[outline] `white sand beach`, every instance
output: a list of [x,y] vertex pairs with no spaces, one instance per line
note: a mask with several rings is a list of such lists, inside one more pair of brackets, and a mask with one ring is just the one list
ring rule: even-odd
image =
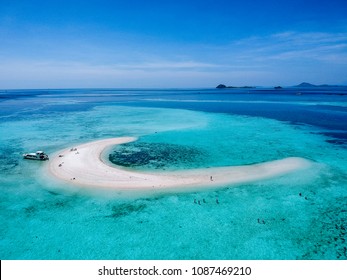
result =
[[170,188],[213,187],[251,182],[258,180],[266,179],[290,173],[310,166],[311,162],[302,158],[292,157],[263,163],[241,166],[235,166],[211,168],[186,170],[177,172],[165,172],[149,173],[130,171],[104,162],[101,157],[102,152],[108,147],[119,144],[136,141],[136,138],[130,137],[121,137],[95,141],[68,148],[57,153],[49,162],[49,172],[58,179],[81,186],[109,188],[122,190],[131,189],[161,189]]

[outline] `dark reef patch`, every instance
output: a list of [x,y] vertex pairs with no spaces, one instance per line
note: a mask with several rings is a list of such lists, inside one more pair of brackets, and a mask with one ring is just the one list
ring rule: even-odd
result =
[[112,214],[105,217],[114,218],[118,218],[129,215],[133,213],[140,212],[144,210],[147,207],[146,204],[140,203],[142,204],[137,204],[126,203],[118,205],[112,207]]
[[310,245],[308,251],[299,259],[334,259],[347,260],[347,218],[346,197],[342,197],[335,200],[335,202],[320,213],[319,218],[312,221],[311,228],[313,228],[320,233],[318,234],[311,234],[307,237],[307,241]]
[[109,155],[109,160],[114,164],[126,167],[139,167],[145,169],[164,169],[169,168],[173,169],[178,168],[183,165],[196,167],[199,163],[203,161],[206,156],[205,152],[194,147],[174,144],[160,143],[153,143],[133,142],[116,146],[114,150]]
[[22,158],[22,151],[17,149],[17,150],[13,147],[9,147],[3,148],[4,147],[0,148],[0,164],[3,171],[6,171],[7,174],[12,173],[13,173],[15,169],[19,164],[19,160],[23,159]]
[[25,214],[28,216],[34,215],[37,211],[38,209],[34,206],[27,206],[29,207],[25,207],[24,210]]

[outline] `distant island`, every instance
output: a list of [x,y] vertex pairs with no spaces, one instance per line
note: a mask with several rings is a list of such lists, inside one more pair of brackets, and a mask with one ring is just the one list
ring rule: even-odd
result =
[[[308,88],[306,89],[313,88],[318,88],[341,87],[345,87],[342,85],[331,85],[325,84],[317,85],[306,82],[303,82],[299,84],[298,85],[282,87],[283,86],[274,86],[273,89],[278,90],[280,90],[286,88]],[[258,88],[255,86],[227,86],[224,84],[219,84],[219,85],[215,87],[218,89],[227,89],[225,88],[232,89],[247,89]]]
[[307,82],[303,82],[300,84],[293,87],[309,88],[312,87],[310,88],[315,87],[341,87],[341,85],[327,85],[329,84],[315,85]]
[[219,84],[216,88],[220,89],[229,88],[255,88],[255,86],[243,86],[239,87],[235,86],[227,86],[223,84]]

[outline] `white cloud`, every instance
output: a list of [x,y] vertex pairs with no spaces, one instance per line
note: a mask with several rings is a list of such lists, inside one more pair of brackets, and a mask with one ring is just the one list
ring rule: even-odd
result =
[[343,33],[334,34],[326,33],[309,33],[285,32],[263,37],[254,37],[244,40],[239,41],[235,45],[243,59],[254,59],[255,61],[288,60],[292,60],[296,59],[301,60],[306,59],[327,61],[326,57],[331,57],[332,54],[336,57],[340,57],[343,62],[347,54],[347,34]]
[[72,54],[80,47],[80,56],[69,55],[64,59],[64,49],[59,56],[26,57],[2,55],[0,67],[0,88],[33,87],[149,87],[209,87],[222,82],[234,85],[258,85],[291,84],[303,81],[309,76],[311,82],[326,83],[340,83],[344,81],[347,70],[347,34],[313,33],[302,33],[290,31],[267,36],[246,38],[223,46],[205,45],[183,46],[176,52],[177,46],[158,46],[151,50],[147,47],[137,54],[133,49],[129,51],[125,48],[115,49],[111,46],[103,48],[99,46],[83,48],[77,44],[77,49],[71,50]]

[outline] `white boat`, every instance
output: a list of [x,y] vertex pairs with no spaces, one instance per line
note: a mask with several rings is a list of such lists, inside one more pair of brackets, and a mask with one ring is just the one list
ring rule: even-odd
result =
[[38,151],[35,153],[29,153],[23,154],[23,158],[25,159],[38,160],[48,160],[49,158],[47,154],[46,154],[42,151]]

